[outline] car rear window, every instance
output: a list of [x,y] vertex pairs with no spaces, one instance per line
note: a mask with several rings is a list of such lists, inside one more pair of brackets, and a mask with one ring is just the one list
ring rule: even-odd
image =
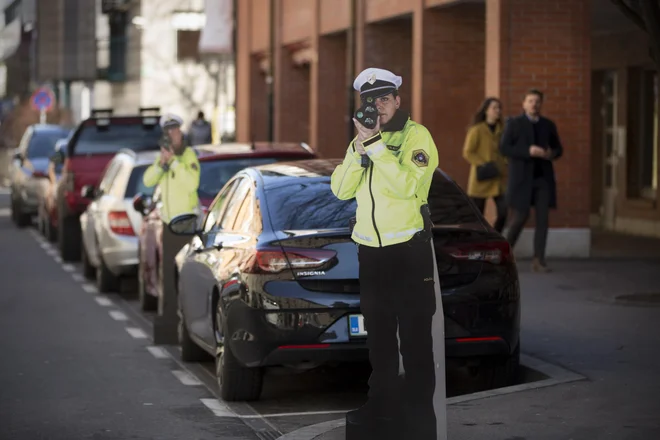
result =
[[144,185],[143,181],[143,177],[144,173],[148,167],[148,165],[144,165],[142,166],[138,166],[133,169],[129,178],[125,193],[125,198],[131,198],[140,193],[146,196],[152,196],[155,187],[148,187]]
[[162,133],[162,129],[157,125],[145,125],[141,124],[111,124],[107,126],[97,126],[91,125],[83,126],[76,139],[73,148],[74,155],[91,154],[103,154],[116,153],[123,148],[127,148],[136,151],[157,150]]
[[238,172],[245,168],[269,164],[280,160],[277,158],[248,158],[225,159],[200,162],[200,183],[198,192],[199,198],[213,199],[223,186]]
[[284,186],[274,187],[266,190],[266,201],[272,224],[273,230],[306,230],[344,228],[349,226],[350,219],[355,216],[357,205],[355,199],[344,201],[337,198],[331,191],[330,180],[306,179],[301,178],[294,183]]
[[49,157],[55,152],[55,145],[57,141],[68,136],[69,132],[67,130],[57,131],[52,131],[38,131],[33,134],[27,148],[27,157],[31,159],[41,157]]
[[439,172],[435,172],[429,193],[429,206],[431,213],[431,219],[435,225],[454,225],[480,222],[480,215],[469,201],[466,195],[456,184],[445,177]]

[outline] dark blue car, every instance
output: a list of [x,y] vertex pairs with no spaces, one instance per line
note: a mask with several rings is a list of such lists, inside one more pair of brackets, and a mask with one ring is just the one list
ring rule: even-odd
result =
[[[351,240],[348,225],[356,210],[355,200],[341,201],[330,190],[330,176],[340,161],[318,159],[267,165],[243,170],[231,179],[214,200],[203,222],[197,223],[193,215],[175,218],[170,227],[175,233],[192,235],[191,241],[178,253],[176,265],[180,319],[179,334],[183,361],[196,361],[214,355],[222,397],[227,400],[254,400],[260,396],[264,367],[280,365],[313,368],[327,362],[367,360],[366,333],[360,312],[357,248]],[[519,361],[520,294],[517,270],[509,244],[487,222],[455,183],[438,169],[434,176],[429,198],[438,268],[442,290],[445,319],[446,356],[466,365],[484,369],[495,387],[511,383]]]

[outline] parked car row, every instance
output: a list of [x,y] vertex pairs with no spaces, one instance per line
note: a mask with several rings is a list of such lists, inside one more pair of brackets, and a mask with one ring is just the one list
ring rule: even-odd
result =
[[[265,368],[283,365],[300,371],[331,363],[367,360],[366,331],[361,323],[357,249],[350,237],[349,221],[355,214],[355,200],[339,201],[330,190],[330,176],[340,160],[318,158],[305,144],[214,144],[194,147],[201,169],[198,194],[205,214],[200,218],[193,214],[176,217],[168,226],[173,233],[190,237],[170,269],[175,272],[179,317],[179,338],[182,361],[191,362],[214,359],[222,397],[226,400],[254,400],[260,398]],[[146,188],[141,180],[145,169],[157,158],[157,132],[141,117],[132,122],[106,117],[85,120],[56,155],[51,171],[57,184],[56,225],[63,260],[81,259],[85,277],[95,280],[101,292],[115,291],[122,276],[137,276],[140,305],[144,311],[155,310],[162,292],[161,255],[161,188]],[[439,168],[434,174],[429,199],[445,318],[446,357],[487,375],[492,387],[508,385],[514,380],[520,357],[520,289],[515,261],[508,242],[490,226],[459,186]],[[44,221],[51,222],[53,202],[43,202]],[[56,163],[64,164],[58,182]]]

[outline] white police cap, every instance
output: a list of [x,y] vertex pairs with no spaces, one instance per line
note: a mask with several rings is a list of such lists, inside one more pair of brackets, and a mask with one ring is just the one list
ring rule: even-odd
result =
[[367,68],[358,75],[355,80],[353,86],[356,91],[359,91],[361,96],[370,96],[374,98],[386,95],[394,91],[398,90],[402,83],[402,78],[387,70],[376,68]]
[[159,123],[163,129],[181,126],[183,122],[182,118],[176,115],[171,113],[166,114],[161,116]]

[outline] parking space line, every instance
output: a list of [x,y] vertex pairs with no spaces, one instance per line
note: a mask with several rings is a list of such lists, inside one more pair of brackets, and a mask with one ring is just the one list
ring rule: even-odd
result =
[[202,403],[206,406],[213,412],[215,416],[220,417],[228,417],[235,418],[238,416],[225,404],[217,399],[210,399],[200,399]]
[[173,370],[172,373],[182,384],[190,386],[198,386],[202,385],[202,382],[198,380],[195,376],[185,371],[179,370]]
[[71,264],[63,264],[61,268],[67,272],[75,272],[76,270],[75,266],[74,266]]
[[156,346],[148,346],[147,349],[155,358],[160,359],[166,359],[170,358],[170,356],[168,352],[164,348]]
[[57,250],[53,248],[50,248],[46,250],[46,252],[49,256],[54,257],[58,256],[58,252]]
[[113,311],[109,311],[109,314],[112,318],[113,319],[117,321],[126,321],[129,319],[128,318],[123,312],[116,310],[111,310]]
[[81,283],[85,281],[85,279],[83,275],[78,273],[72,273],[72,277],[74,281]]
[[40,245],[44,250],[48,250],[52,248],[52,247],[49,242],[44,241],[40,241]]
[[82,286],[81,286],[84,291],[88,293],[98,293],[98,291],[97,287],[91,284],[82,284]]
[[101,296],[97,297],[96,296],[95,300],[98,304],[105,307],[113,305],[112,301],[109,299],[105,297]]
[[238,416],[243,419],[260,418],[270,418],[289,417],[310,416],[321,415],[344,414],[354,409],[348,409],[346,410],[318,411],[303,412],[281,413],[266,414],[252,415],[244,415]]
[[54,259],[57,263],[61,263],[63,262],[62,258],[58,255],[57,254],[54,258]]
[[146,339],[147,335],[142,329],[134,327],[128,327],[124,329],[134,338],[137,339]]

